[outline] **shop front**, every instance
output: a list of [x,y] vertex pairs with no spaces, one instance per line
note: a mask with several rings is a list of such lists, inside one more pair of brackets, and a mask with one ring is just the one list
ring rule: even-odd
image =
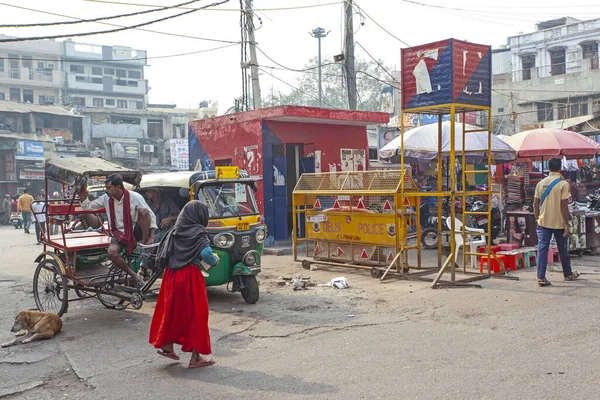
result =
[[18,182],[16,192],[21,194],[26,188],[31,195],[39,194],[44,187],[44,164],[45,158],[44,147],[44,143],[40,141],[30,140],[23,140],[19,139],[17,144],[16,157],[16,165],[18,173]]

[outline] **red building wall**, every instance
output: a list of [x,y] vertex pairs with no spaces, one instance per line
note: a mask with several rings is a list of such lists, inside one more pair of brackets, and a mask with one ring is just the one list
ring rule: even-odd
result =
[[337,171],[341,171],[341,162],[340,149],[344,148],[355,149],[364,149],[368,156],[368,141],[366,131],[366,127],[362,126],[338,125],[306,123],[297,123],[277,121],[265,121],[266,126],[284,143],[314,143],[316,151],[321,150],[321,172],[329,172],[329,164],[335,164]]

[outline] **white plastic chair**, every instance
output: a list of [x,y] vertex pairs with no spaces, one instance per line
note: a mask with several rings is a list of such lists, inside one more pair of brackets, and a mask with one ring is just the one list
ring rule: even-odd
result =
[[[455,218],[455,229],[454,233],[456,245],[456,248],[454,258],[454,262],[456,262],[460,249],[464,250],[465,244],[463,240],[462,231],[462,222],[457,218]],[[482,236],[482,239],[476,240],[471,240],[467,239],[467,243],[469,246],[471,253],[476,253],[479,246],[486,245],[486,240],[485,236]],[[485,233],[485,229],[480,229],[465,227],[465,231],[470,232]],[[471,267],[476,269],[477,261],[475,255],[471,255]],[[448,229],[452,229],[451,225],[451,221],[449,217],[445,219]],[[468,235],[469,238],[471,235]]]

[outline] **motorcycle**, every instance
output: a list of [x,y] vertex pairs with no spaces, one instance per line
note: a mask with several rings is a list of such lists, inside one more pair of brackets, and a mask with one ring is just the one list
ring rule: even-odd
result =
[[[500,232],[501,228],[501,218],[499,208],[493,205],[492,209],[491,218],[491,243],[494,244],[496,238]],[[474,215],[471,221],[471,227],[480,229],[484,229],[486,233],[488,230],[488,217],[485,215]],[[486,202],[480,200],[476,200],[473,204],[470,211],[475,212],[487,212],[488,206]]]
[[600,189],[599,189],[592,193],[587,196],[586,195],[587,203],[587,209],[590,211],[599,211],[600,209]]
[[21,229],[23,226],[23,221],[22,216],[20,212],[11,212],[10,218],[10,222],[14,227],[16,229]]

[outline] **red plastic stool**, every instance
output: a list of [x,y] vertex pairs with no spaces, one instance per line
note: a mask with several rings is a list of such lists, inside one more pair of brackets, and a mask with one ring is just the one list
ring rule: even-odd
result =
[[519,249],[520,247],[518,243],[506,243],[498,245],[502,250],[503,251],[509,251]]
[[506,257],[506,261],[505,265],[507,270],[515,270],[519,268],[519,264],[518,261],[520,261],[520,268],[524,268],[525,266],[525,258],[523,253],[518,253],[516,254],[505,254],[504,257]]
[[551,264],[555,262],[554,259],[555,254],[557,258],[557,261],[560,261],[560,256],[558,250],[558,248],[552,248],[552,247],[548,249],[548,263]]
[[[492,255],[491,262],[491,269],[493,273],[499,273],[501,272],[501,268],[499,263],[502,263],[503,266],[506,266],[506,257],[503,255],[496,255],[495,258]],[[487,254],[485,255],[480,256],[480,273],[484,273],[484,265],[486,265],[488,261],[488,258]]]

